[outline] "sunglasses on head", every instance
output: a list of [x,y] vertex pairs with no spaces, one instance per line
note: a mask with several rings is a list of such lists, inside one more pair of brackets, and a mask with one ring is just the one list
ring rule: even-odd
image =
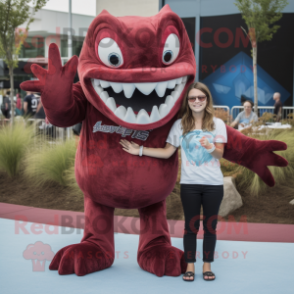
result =
[[198,96],[188,97],[188,101],[191,102],[195,102],[198,97],[198,99],[201,103],[202,102],[206,100],[206,95],[200,95],[202,96]]

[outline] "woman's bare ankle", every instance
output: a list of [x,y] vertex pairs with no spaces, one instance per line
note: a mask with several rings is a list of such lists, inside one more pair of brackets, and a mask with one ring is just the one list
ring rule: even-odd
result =
[[193,271],[194,273],[194,263],[187,263],[187,270],[185,271]]
[[210,271],[211,270],[211,266],[210,263],[206,262],[204,262],[203,265],[203,271]]

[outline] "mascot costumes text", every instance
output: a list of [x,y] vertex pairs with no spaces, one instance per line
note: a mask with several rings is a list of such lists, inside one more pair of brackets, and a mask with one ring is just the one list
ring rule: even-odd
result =
[[[56,44],[51,44],[49,48],[48,71],[34,64],[30,67],[38,80],[21,83],[22,90],[41,92],[41,98],[47,117],[54,126],[67,127],[83,121],[80,140],[76,155],[75,168],[76,179],[84,194],[85,214],[85,229],[81,243],[67,246],[58,251],[50,265],[50,270],[57,270],[60,275],[75,273],[80,276],[110,267],[115,259],[113,220],[115,208],[138,208],[140,216],[140,236],[137,260],[141,268],[158,276],[177,276],[186,271],[186,264],[181,250],[172,246],[166,219],[165,200],[174,188],[178,171],[178,152],[168,159],[134,156],[123,151],[118,141],[124,137],[146,147],[164,147],[170,129],[177,117],[186,89],[195,79],[196,65],[194,56],[186,30],[180,18],[166,5],[157,15],[150,17],[115,17],[104,11],[93,20],[88,30],[79,58],[75,55],[62,67],[59,50]],[[275,141],[261,141],[249,138],[227,126],[228,139],[223,158],[242,165],[257,173],[267,185],[274,186],[274,180],[267,166],[287,166],[287,161],[272,151],[287,149],[286,143]],[[72,84],[77,69],[80,82]]]

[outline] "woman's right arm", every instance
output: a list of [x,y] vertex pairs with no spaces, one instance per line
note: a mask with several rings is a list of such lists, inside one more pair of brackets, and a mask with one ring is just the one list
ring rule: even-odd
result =
[[155,148],[143,147],[143,155],[159,158],[163,158],[166,159],[172,156],[177,149],[177,148],[169,143],[166,143],[165,147],[163,148]]
[[[178,148],[168,143],[167,142],[164,148],[155,148],[143,147],[143,151],[142,153],[143,155],[153,157],[166,159],[172,156],[177,149]],[[133,155],[139,155],[140,146],[134,142],[130,142],[124,139],[120,139],[120,143],[123,147],[123,150]]]

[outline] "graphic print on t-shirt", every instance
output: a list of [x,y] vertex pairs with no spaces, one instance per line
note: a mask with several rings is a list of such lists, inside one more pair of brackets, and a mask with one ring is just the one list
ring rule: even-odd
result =
[[202,164],[211,162],[213,160],[213,156],[206,151],[204,147],[202,147],[200,141],[199,141],[204,135],[207,139],[212,144],[214,136],[211,132],[204,132],[201,130],[195,130],[188,133],[184,136],[179,136],[182,141],[182,147],[186,155],[187,159],[191,164],[195,163],[198,166],[202,165]]
[[212,156],[199,142],[202,137],[206,137],[210,143],[227,143],[227,138],[226,125],[221,119],[213,117],[213,120],[215,125],[214,129],[210,131],[197,129],[189,132],[185,135],[183,135],[183,129],[181,123],[181,119],[176,120],[173,125],[166,140],[166,142],[176,147],[181,147],[181,177],[180,184],[196,184],[219,185],[223,185],[223,175],[220,168],[220,163],[218,159]]

